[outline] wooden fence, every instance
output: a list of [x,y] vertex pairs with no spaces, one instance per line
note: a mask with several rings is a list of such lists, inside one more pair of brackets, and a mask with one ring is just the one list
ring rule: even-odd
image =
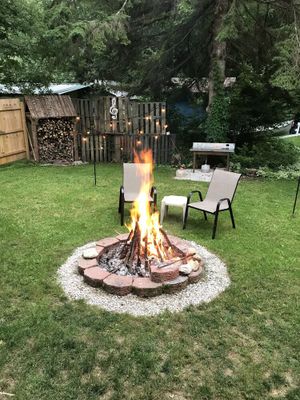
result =
[[94,133],[96,134],[83,135],[79,134],[77,137],[78,149],[79,157],[85,162],[94,161],[94,156],[97,163],[98,162],[124,162],[133,161],[133,149],[139,151],[143,149],[152,149],[154,160],[156,164],[167,164],[171,162],[171,158],[175,148],[175,135],[146,135],[110,134],[106,134]]
[[77,126],[79,132],[84,134],[89,131],[94,126],[96,131],[103,133],[118,133],[156,135],[165,134],[167,130],[166,119],[166,102],[140,102],[132,101],[125,97],[120,97],[106,96],[89,99],[72,99],[74,105],[80,119]]
[[20,159],[29,158],[28,140],[25,120],[23,103],[18,99],[0,99],[0,165],[12,162]]

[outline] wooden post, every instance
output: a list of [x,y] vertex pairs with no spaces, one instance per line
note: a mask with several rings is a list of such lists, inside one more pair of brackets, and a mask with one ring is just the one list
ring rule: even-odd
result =
[[32,136],[34,150],[35,154],[35,158],[38,163],[40,159],[39,156],[39,150],[38,145],[37,132],[37,128],[38,120],[31,118],[30,117],[31,122],[31,126]]
[[30,155],[28,141],[28,135],[25,116],[24,104],[20,102],[21,113],[22,125],[24,133],[24,141],[26,152],[26,156],[28,160],[30,159]]

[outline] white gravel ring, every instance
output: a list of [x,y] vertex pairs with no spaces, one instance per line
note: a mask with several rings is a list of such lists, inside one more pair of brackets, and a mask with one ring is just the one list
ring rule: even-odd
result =
[[193,242],[184,241],[190,246],[194,247],[205,263],[205,274],[204,279],[194,284],[189,284],[186,288],[179,292],[174,294],[164,294],[156,297],[148,298],[142,298],[132,294],[125,296],[119,296],[106,293],[102,288],[94,288],[86,284],[77,269],[78,261],[84,250],[95,246],[95,241],[77,248],[62,266],[58,269],[58,280],[68,298],[72,300],[84,300],[87,304],[96,306],[111,312],[122,313],[128,313],[135,316],[147,316],[156,315],[165,311],[178,312],[183,310],[190,305],[198,305],[202,303],[208,303],[214,299],[224,291],[230,284],[230,279],[228,274],[226,265],[217,257],[205,248]]

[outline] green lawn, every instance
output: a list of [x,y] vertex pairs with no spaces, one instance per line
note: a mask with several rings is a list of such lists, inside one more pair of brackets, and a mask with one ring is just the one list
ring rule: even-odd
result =
[[[164,225],[168,232],[204,245],[227,263],[232,284],[224,293],[208,305],[190,308],[178,314],[165,313],[157,317],[143,318],[108,313],[79,301],[69,301],[58,284],[56,274],[58,268],[75,248],[90,241],[125,231],[119,224],[117,209],[119,186],[121,182],[121,165],[98,165],[98,187],[93,187],[92,166],[74,167],[41,167],[19,164],[11,167],[0,168],[0,241],[1,245],[0,314],[0,391],[15,394],[14,399],[29,400],[101,399],[106,400],[128,399],[137,400],[180,400],[299,399],[299,315],[300,203],[295,218],[290,217],[297,181],[284,181],[242,180],[239,186],[234,205],[237,229],[232,230],[229,215],[221,214],[216,240],[211,240],[212,217],[205,223],[201,214],[191,212],[187,230],[181,231],[181,213],[179,209],[167,218]],[[160,199],[167,194],[186,194],[192,189],[200,188],[205,192],[208,184],[173,180],[174,171],[159,166],[156,172],[156,183]],[[0,394],[0,400],[11,398]]]
[[283,139],[289,142],[292,143],[297,146],[300,147],[300,136],[295,136],[297,137],[287,137]]

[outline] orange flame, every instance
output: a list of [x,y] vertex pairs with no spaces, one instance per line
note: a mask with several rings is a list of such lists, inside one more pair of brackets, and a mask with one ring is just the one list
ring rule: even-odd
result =
[[161,261],[167,259],[166,251],[163,245],[163,236],[160,230],[161,226],[159,220],[159,214],[156,210],[152,214],[149,200],[151,188],[153,183],[152,176],[153,165],[152,152],[151,150],[144,150],[139,153],[134,152],[134,162],[140,166],[138,170],[143,183],[138,198],[134,202],[130,212],[131,216],[131,223],[127,227],[130,231],[134,231],[137,223],[141,234],[140,237],[140,242],[141,248],[144,254],[146,245],[148,257],[155,257]]

